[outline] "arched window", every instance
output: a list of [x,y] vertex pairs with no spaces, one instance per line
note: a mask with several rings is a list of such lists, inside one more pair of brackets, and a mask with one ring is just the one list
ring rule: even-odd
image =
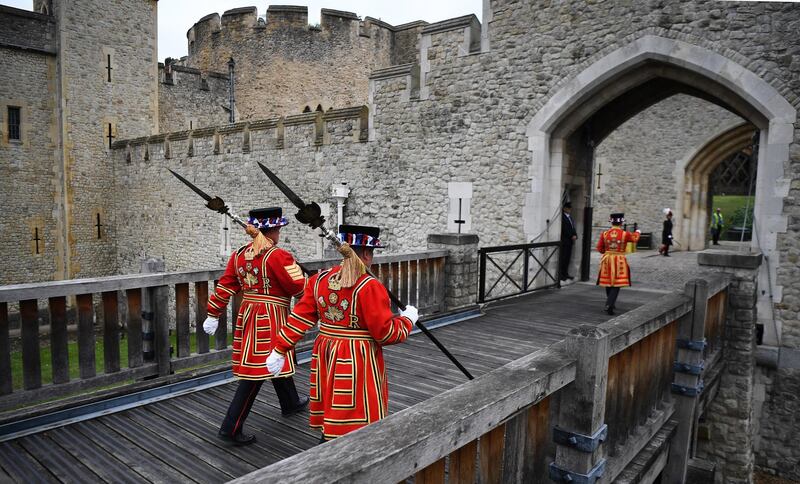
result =
[[302,112],[304,113],[308,113],[312,111],[311,110],[310,106],[306,105]]

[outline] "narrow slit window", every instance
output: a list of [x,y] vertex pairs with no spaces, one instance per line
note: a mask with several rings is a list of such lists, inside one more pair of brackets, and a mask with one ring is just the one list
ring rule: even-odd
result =
[[112,80],[112,73],[111,54],[107,54],[107,64],[106,68],[107,72],[107,82],[111,82]]
[[105,225],[101,223],[101,217],[100,213],[96,213],[96,220],[95,227],[97,230],[97,240],[102,239],[102,227]]
[[116,136],[114,136],[113,131],[113,127],[112,123],[107,123],[107,132],[106,137],[108,140],[108,148],[110,149],[112,148],[113,140]]
[[8,106],[8,136],[9,140],[21,140],[21,109],[17,107]]
[[32,240],[34,247],[34,253],[39,256],[42,252],[43,244],[43,240],[40,235],[39,228],[35,226],[34,231],[34,236]]

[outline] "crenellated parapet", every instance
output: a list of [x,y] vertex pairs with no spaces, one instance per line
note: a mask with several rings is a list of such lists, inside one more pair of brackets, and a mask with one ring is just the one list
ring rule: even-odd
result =
[[164,64],[159,63],[158,69],[159,105],[159,128],[161,132],[169,132],[184,129],[191,129],[222,124],[228,122],[229,118],[228,88],[229,82],[227,73],[203,72],[198,69],[183,66],[168,58]]
[[387,106],[397,102],[429,99],[432,94],[432,87],[434,80],[431,73],[439,69],[450,69],[459,58],[482,53],[482,27],[476,16],[472,14],[430,24],[419,26],[419,38],[416,44],[417,54],[412,62],[374,70],[370,75],[369,97],[372,110],[377,105]]
[[271,5],[264,16],[260,16],[256,7],[245,7],[226,11],[221,15],[214,13],[201,18],[187,33],[189,53],[184,62],[185,66],[203,71],[228,72],[228,59],[235,59],[236,98],[240,119],[244,120],[298,114],[308,110],[337,108],[367,103],[368,77],[372,70],[402,63],[417,62],[417,41],[426,22],[416,22],[395,26],[370,17],[360,18],[356,13],[322,8],[319,25],[308,25],[308,7],[300,6]]
[[228,154],[237,154],[271,150],[315,148],[324,145],[367,142],[369,115],[366,105],[340,109],[333,109],[326,112],[314,112],[289,116],[170,132],[114,142],[112,146],[115,159],[128,162],[143,161],[147,162],[175,158]]
[[56,23],[53,16],[0,5],[0,47],[6,47],[32,51],[49,54],[56,54]]

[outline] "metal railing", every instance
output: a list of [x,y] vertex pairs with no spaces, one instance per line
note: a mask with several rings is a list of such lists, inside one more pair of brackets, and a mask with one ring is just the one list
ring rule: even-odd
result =
[[479,279],[478,302],[482,303],[528,292],[534,290],[559,286],[558,263],[560,248],[560,242],[544,242],[504,246],[484,247],[479,249]]

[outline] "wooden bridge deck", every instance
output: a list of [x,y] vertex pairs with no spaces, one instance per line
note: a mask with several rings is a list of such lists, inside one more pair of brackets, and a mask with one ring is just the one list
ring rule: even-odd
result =
[[[224,482],[317,445],[319,435],[307,427],[307,411],[286,419],[281,416],[276,396],[269,383],[264,386],[246,423],[247,430],[256,434],[259,442],[248,447],[230,447],[216,438],[216,433],[237,384],[232,382],[204,390],[0,443],[0,482]],[[572,328],[582,324],[598,324],[612,318],[601,311],[605,297],[603,289],[592,285],[576,284],[560,290],[548,290],[494,303],[484,308],[485,315],[433,330],[436,336],[476,377],[559,340]],[[406,344],[387,347],[385,351],[390,381],[390,409],[394,412],[407,408],[464,382],[466,378],[421,334],[414,334]],[[654,293],[631,288],[622,291],[618,303],[618,313],[624,313],[653,299]],[[308,367],[302,364],[295,379],[299,392],[308,393]]]

